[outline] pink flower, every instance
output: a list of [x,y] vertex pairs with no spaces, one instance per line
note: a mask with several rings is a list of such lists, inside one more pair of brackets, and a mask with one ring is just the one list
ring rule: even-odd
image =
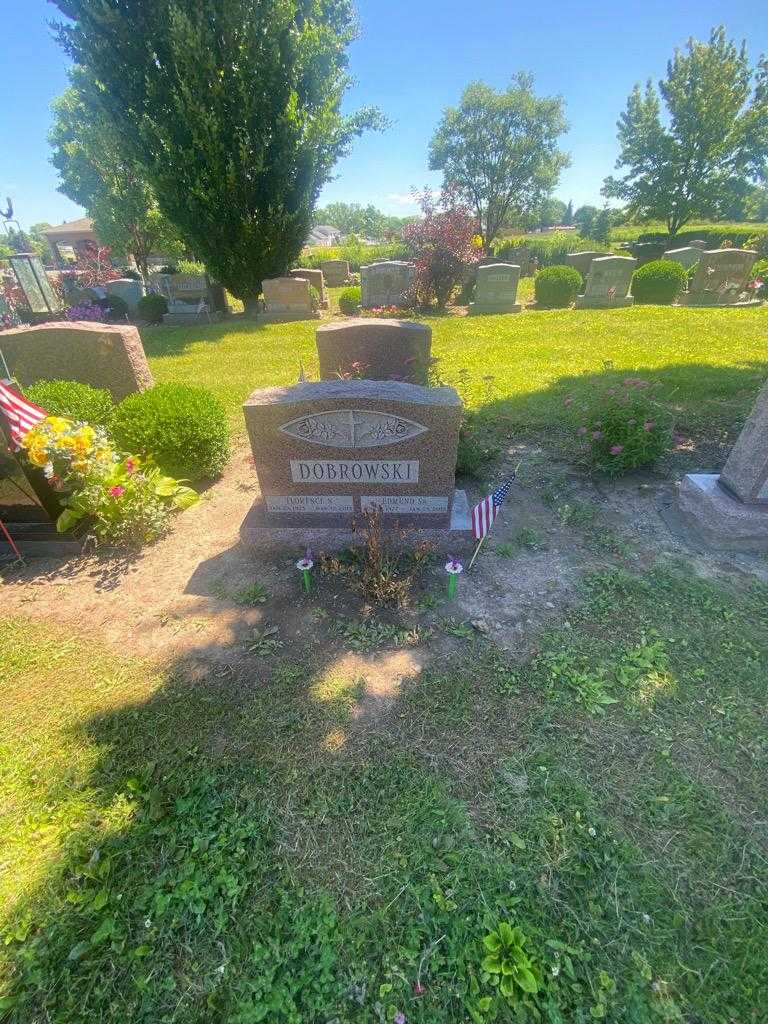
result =
[[586,426],[582,426],[578,428],[577,433],[580,436],[584,436],[587,432],[587,428]]
[[644,431],[648,432],[652,431],[655,425],[652,421],[646,421],[643,425]]
[[134,473],[137,469],[137,465],[136,460],[131,457],[129,457],[125,460],[124,464],[126,471],[129,475]]
[[610,447],[610,454],[617,455],[621,453],[624,449],[624,445],[615,444]]
[[564,401],[564,406],[568,407],[572,404],[574,400],[572,396],[568,396]]
[[125,488],[120,485],[116,485],[111,487],[108,492],[111,497],[116,498],[120,498],[125,492]]
[[592,436],[593,440],[601,440],[604,436],[602,431],[596,430],[598,431],[593,431]]
[[395,1016],[393,1020],[394,1020],[394,1024],[406,1024],[406,1017],[402,1012],[398,1012]]
[[413,995],[418,997],[423,995],[425,991],[424,986],[417,980],[412,987]]

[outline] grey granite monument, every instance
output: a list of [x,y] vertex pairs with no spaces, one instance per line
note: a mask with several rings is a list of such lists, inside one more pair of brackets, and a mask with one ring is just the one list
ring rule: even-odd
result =
[[576,297],[576,308],[622,308],[632,305],[634,300],[630,292],[632,277],[638,261],[630,257],[614,256],[602,256],[592,260],[586,280],[584,293]]
[[687,521],[709,546],[716,548],[750,551],[768,551],[768,381],[759,394],[750,416],[737,440],[721,474],[690,474],[683,479],[680,490],[680,507]]

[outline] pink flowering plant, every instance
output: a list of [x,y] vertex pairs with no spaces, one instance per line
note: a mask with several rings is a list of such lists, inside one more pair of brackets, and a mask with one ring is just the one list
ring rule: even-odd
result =
[[622,475],[653,464],[663,453],[672,447],[672,416],[657,395],[658,386],[644,379],[631,377],[610,386],[597,390],[584,401],[578,401],[570,395],[565,400],[565,404],[577,422],[576,435],[586,449],[592,464],[595,468],[614,476]]

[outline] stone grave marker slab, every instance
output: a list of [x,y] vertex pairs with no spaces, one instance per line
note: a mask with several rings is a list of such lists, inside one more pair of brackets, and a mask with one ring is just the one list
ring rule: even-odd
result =
[[3,332],[0,344],[12,374],[24,385],[28,386],[38,380],[76,380],[98,388],[107,388],[117,402],[130,394],[152,386],[153,380],[137,328],[127,325],[110,325],[88,322],[50,322],[38,325],[15,328]]
[[663,259],[677,262],[687,270],[694,265],[699,262],[703,253],[703,248],[692,246],[686,246],[676,249],[666,250],[663,255]]
[[751,279],[751,269],[758,256],[757,251],[727,248],[703,252],[688,292],[680,299],[689,305],[740,306],[760,305],[760,300],[750,297],[747,293],[747,286]]
[[361,267],[361,307],[368,309],[393,306],[398,307],[403,306],[406,300],[406,294],[412,283],[415,271],[412,264],[402,261],[385,261]]
[[725,550],[768,551],[768,381],[759,394],[752,411],[732,450],[720,476],[713,474],[690,474],[685,477],[680,487],[680,506],[684,516],[709,546]]
[[350,282],[350,273],[349,262],[344,260],[327,260],[320,263],[320,269],[323,273],[326,284],[330,287],[338,287],[346,285]]
[[316,319],[320,314],[312,309],[309,281],[305,278],[286,277],[263,280],[262,287],[266,310],[258,318],[269,321],[286,321]]
[[456,454],[463,406],[453,387],[426,388],[408,383],[335,380],[255,391],[244,404],[244,414],[262,495],[243,526],[245,531],[269,528],[331,528],[344,531],[367,509],[381,507],[384,525],[450,529],[454,502]]
[[145,287],[142,282],[129,278],[111,280],[105,285],[107,295],[113,295],[125,301],[128,306],[129,313],[132,317],[136,312],[138,301],[145,293]]
[[605,257],[607,255],[612,255],[601,251],[591,251],[588,250],[570,253],[565,256],[565,263],[570,266],[574,267],[586,278],[593,259]]
[[326,310],[329,306],[329,302],[326,290],[324,276],[322,270],[318,269],[311,269],[297,268],[289,271],[289,276],[304,279],[309,281],[311,287],[315,288],[318,294],[321,308]]
[[518,264],[495,263],[482,265],[477,268],[475,295],[474,302],[470,303],[469,310],[470,315],[475,315],[519,312],[522,308],[516,300],[517,290],[522,269]]
[[348,376],[374,380],[399,380],[419,384],[426,384],[431,355],[431,328],[425,324],[391,319],[369,318],[356,318],[332,323],[318,328],[316,338],[321,378],[330,380]]
[[622,308],[632,305],[635,299],[629,294],[633,276],[637,261],[630,257],[612,256],[593,258],[586,280],[584,293],[576,297],[576,308]]

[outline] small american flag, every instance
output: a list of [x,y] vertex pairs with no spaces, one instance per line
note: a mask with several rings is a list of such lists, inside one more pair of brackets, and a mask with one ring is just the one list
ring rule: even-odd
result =
[[45,411],[27,400],[16,390],[4,381],[0,381],[0,408],[8,423],[11,441],[17,449],[24,435],[38,423],[48,415]]
[[504,481],[492,494],[487,496],[472,509],[472,528],[475,539],[480,540],[488,533],[495,520],[499,509],[506,498],[516,474]]

